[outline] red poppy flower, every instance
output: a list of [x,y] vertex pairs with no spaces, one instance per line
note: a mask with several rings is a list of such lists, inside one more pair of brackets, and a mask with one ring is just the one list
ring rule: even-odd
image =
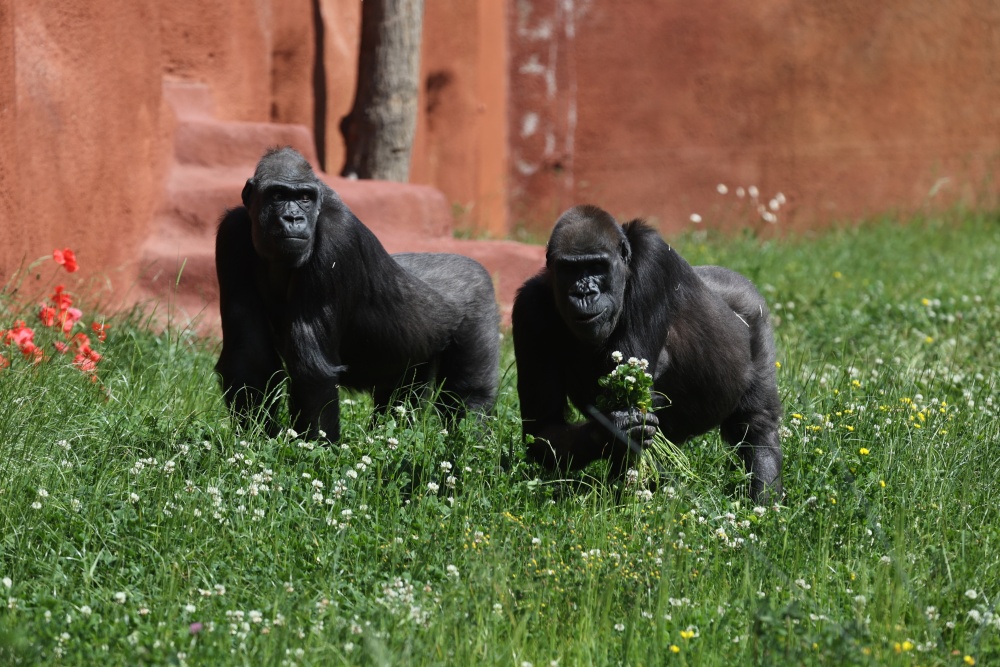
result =
[[27,359],[32,359],[35,364],[40,363],[44,357],[44,352],[41,347],[36,346],[32,341],[28,341],[21,345],[20,346],[20,350],[23,356]]
[[0,369],[4,369],[9,367],[10,366],[10,362],[4,355],[0,355]]
[[74,325],[79,321],[82,316],[82,313],[79,309],[70,307],[60,314],[60,320],[63,332],[68,334]]
[[90,342],[89,338],[85,333],[79,332],[72,337],[72,344],[80,351],[90,348]]
[[33,343],[34,333],[32,329],[25,326],[25,322],[19,320],[14,323],[14,327],[4,333],[4,342],[8,344],[12,343],[22,347],[27,343]]
[[75,257],[75,253],[69,248],[65,248],[64,250],[55,249],[53,252],[53,258],[56,263],[62,265],[67,271],[71,273],[78,270],[78,265]]
[[59,353],[66,354],[70,347],[67,343],[60,341],[54,341],[53,344]]
[[40,305],[39,318],[45,327],[50,327],[54,325],[56,320],[56,315],[57,313],[55,307],[43,304]]
[[64,285],[57,285],[54,292],[51,297],[53,304],[58,311],[63,311],[71,307],[73,302],[72,296],[68,293],[64,291]]
[[97,337],[100,342],[105,342],[107,334],[107,329],[110,328],[110,325],[103,323],[94,322],[92,325],[92,330],[96,333]]
[[82,372],[92,373],[96,371],[97,363],[101,360],[102,356],[88,347],[80,351],[75,357],[73,362]]

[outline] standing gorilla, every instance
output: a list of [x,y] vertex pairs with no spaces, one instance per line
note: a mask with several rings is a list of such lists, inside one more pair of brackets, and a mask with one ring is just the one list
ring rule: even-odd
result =
[[338,386],[372,391],[376,408],[385,410],[395,389],[442,384],[439,405],[458,418],[467,410],[485,413],[492,409],[497,389],[499,356],[498,313],[491,278],[480,264],[469,258],[453,254],[411,253],[390,256],[372,233],[351,212],[334,191],[316,177],[306,159],[289,147],[266,152],[242,192],[244,206],[226,212],[217,233],[216,257],[223,336],[222,352],[217,364],[227,404],[241,425],[259,416],[270,434],[276,432],[274,392],[286,373],[294,429],[314,439],[321,430],[334,442],[340,436]]
[[565,417],[567,399],[585,414],[597,404],[599,378],[613,369],[612,351],[649,360],[648,371],[654,379],[654,406],[667,406],[658,415],[619,410],[606,415],[616,429],[643,447],[649,446],[657,428],[675,444],[719,426],[724,439],[736,448],[747,470],[752,473],[750,492],[755,501],[781,498],[781,451],[778,435],[781,407],[776,384],[774,342],[765,302],[747,278],[718,266],[691,266],[639,219],[620,225],[610,214],[594,206],[578,206],[566,212],[557,222],[547,246],[546,267],[522,286],[514,302],[512,319],[522,423],[529,458],[551,469],[579,469],[595,459],[608,458],[619,473],[628,462],[628,448],[597,420],[569,425]]

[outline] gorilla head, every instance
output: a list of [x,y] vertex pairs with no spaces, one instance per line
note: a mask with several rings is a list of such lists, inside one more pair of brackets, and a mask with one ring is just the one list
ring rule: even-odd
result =
[[556,223],[547,246],[546,266],[552,277],[553,296],[559,315],[574,336],[583,342],[597,347],[604,343],[615,329],[622,311],[631,253],[629,242],[620,226],[610,214],[595,206],[577,206],[564,213]]
[[242,193],[242,200],[250,215],[252,242],[257,254],[269,262],[288,268],[299,268],[311,257],[315,239],[316,223],[320,212],[324,190],[307,161],[292,148],[270,150],[259,162],[252,178],[248,179]]

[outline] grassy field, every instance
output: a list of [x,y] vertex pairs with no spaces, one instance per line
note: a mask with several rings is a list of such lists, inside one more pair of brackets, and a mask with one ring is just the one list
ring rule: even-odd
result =
[[[1000,289],[1000,220],[970,215],[773,241],[693,235],[671,240],[692,263],[720,263],[753,278],[772,305],[779,345],[787,500],[779,507],[754,507],[740,492],[742,477],[733,456],[713,433],[684,446],[696,476],[669,479],[653,492],[602,483],[599,468],[570,479],[553,479],[523,462],[510,345],[498,409],[483,432],[466,423],[448,434],[434,415],[404,406],[373,425],[365,396],[344,397],[345,435],[341,445],[324,449],[287,434],[275,440],[232,431],[212,372],[217,346],[180,330],[156,334],[135,315],[112,318],[94,382],[57,352],[35,367],[12,347],[0,348],[11,363],[0,379],[0,664],[493,665],[1000,665],[1000,419]],[[0,330],[21,318],[37,326],[37,307],[17,314],[8,295],[0,295]]]

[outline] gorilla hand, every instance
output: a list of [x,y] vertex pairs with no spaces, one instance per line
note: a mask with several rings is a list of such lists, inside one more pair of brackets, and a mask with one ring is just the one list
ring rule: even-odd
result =
[[658,418],[651,412],[643,413],[634,407],[627,410],[621,410],[610,412],[609,417],[619,433],[627,437],[629,448],[633,453],[638,454],[653,444],[653,439],[659,429]]

